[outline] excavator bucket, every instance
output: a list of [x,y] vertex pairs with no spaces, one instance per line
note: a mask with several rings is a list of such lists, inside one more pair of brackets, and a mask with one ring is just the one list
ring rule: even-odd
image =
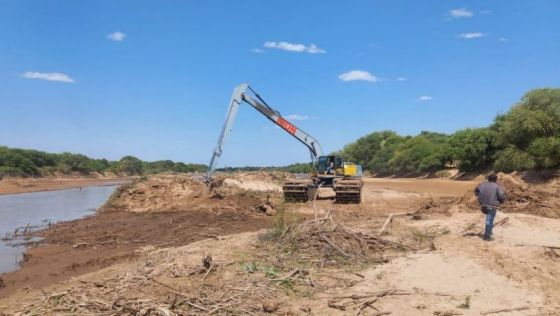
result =
[[306,202],[313,199],[315,197],[316,187],[312,179],[287,179],[283,187],[284,198],[286,202]]
[[361,179],[340,179],[336,181],[334,188],[336,195],[335,199],[336,203],[361,203],[361,193],[363,182]]

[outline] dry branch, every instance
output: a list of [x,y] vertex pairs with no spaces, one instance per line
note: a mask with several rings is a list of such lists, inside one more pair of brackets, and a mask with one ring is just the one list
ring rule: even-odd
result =
[[350,255],[346,253],[332,242],[330,239],[323,234],[320,235],[320,236],[322,240],[323,240],[330,246],[334,249],[341,255],[345,257],[351,257]]
[[385,230],[389,224],[390,222],[391,224],[394,215],[392,214],[390,214],[386,221],[385,221],[383,225],[378,232],[379,235],[381,235]]
[[496,309],[483,312],[481,312],[481,315],[486,315],[499,313],[506,312],[518,311],[530,309],[530,307],[528,306],[524,306],[520,307],[508,308],[500,309]]

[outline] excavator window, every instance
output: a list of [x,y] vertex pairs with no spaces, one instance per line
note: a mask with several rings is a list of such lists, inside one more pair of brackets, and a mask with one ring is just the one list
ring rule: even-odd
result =
[[342,168],[343,166],[343,161],[341,157],[331,156],[320,156],[318,160],[317,166],[317,170],[320,174],[324,174],[328,172],[329,170],[329,166],[333,163],[334,163],[334,167],[335,169]]
[[318,158],[317,166],[317,170],[320,174],[324,174],[326,171],[328,167],[330,160],[331,159],[327,156],[322,156]]
[[337,168],[342,168],[343,166],[343,161],[341,157],[335,157],[334,160],[336,169]]

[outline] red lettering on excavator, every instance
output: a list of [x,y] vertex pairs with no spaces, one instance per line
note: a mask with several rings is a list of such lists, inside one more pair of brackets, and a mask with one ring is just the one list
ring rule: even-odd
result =
[[297,128],[289,122],[284,119],[280,117],[277,119],[277,123],[284,129],[291,134],[295,134],[297,130]]

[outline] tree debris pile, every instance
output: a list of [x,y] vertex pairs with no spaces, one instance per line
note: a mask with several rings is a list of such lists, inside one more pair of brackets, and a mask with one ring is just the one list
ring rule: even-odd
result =
[[330,210],[325,217],[293,224],[286,227],[273,241],[278,262],[291,262],[293,266],[309,265],[309,261],[320,268],[328,266],[337,266],[358,263],[388,263],[388,254],[411,250],[411,247],[401,243],[363,232],[354,231],[336,220]]
[[[501,211],[508,213],[522,213],[551,218],[560,218],[560,189],[545,185],[538,185],[528,184],[516,176],[500,173],[498,176],[498,183],[505,189],[507,196],[506,201],[500,208]],[[448,213],[450,216],[452,211],[472,211],[480,209],[473,187],[473,191],[465,192],[463,196],[458,198],[450,198],[430,199],[414,212],[417,215],[432,213]]]
[[265,311],[270,312],[276,311],[280,305],[274,293],[277,289],[270,286],[266,278],[244,271],[236,265],[217,263],[209,256],[205,256],[200,266],[184,266],[158,260],[149,261],[135,270],[124,272],[107,278],[94,281],[81,280],[78,284],[57,292],[51,293],[44,292],[30,303],[14,311],[14,315],[45,315],[62,314],[85,315],[91,314],[100,315],[181,315],[208,314],[252,314]]
[[236,280],[235,284],[229,284],[219,288],[209,285],[203,286],[193,292],[189,292],[190,289],[179,289],[154,279],[138,278],[129,278],[125,281],[126,277],[121,277],[95,282],[93,286],[86,284],[70,288],[62,292],[47,294],[17,311],[15,315],[51,315],[63,313],[78,315],[94,314],[99,315],[182,315],[205,314],[248,314],[261,312],[267,305],[269,310],[276,307],[270,307],[273,296],[265,283],[261,284],[258,293],[255,289],[259,284],[251,283],[241,283],[241,280]]

